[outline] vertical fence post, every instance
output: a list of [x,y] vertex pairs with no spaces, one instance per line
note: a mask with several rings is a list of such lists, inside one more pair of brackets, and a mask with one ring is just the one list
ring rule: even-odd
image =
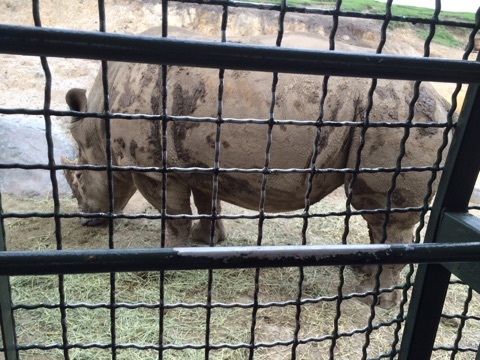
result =
[[[5,360],[17,360],[18,356],[16,348],[16,338],[11,299],[11,292],[9,278],[8,276],[0,276],[0,325],[2,336],[3,345],[5,353]],[[0,251],[6,251],[6,245],[4,233],[4,225],[2,216],[3,212],[1,205],[1,192],[0,194]]]
[[[478,133],[480,135],[480,85],[469,85],[465,100],[455,132],[454,138],[446,161],[445,166],[433,207],[424,242],[438,242],[442,231],[441,227],[445,212],[467,212],[469,200],[477,178],[480,166]],[[419,265],[408,313],[400,353],[399,360],[416,359],[430,359],[449,283],[451,272],[441,265],[436,264]]]

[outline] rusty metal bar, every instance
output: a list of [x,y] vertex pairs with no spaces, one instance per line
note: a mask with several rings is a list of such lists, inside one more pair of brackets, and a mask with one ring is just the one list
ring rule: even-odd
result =
[[183,248],[84,250],[39,251],[18,251],[0,252],[0,275],[25,275],[121,272],[175,270],[248,268],[267,267],[327,266],[340,265],[371,264],[443,263],[462,262],[478,262],[480,258],[480,242],[473,243],[415,244],[389,244],[310,246],[274,246]]
[[92,59],[161,64],[273,72],[375,78],[450,82],[457,83],[480,83],[480,63],[467,61],[361,53],[299,49],[232,43],[221,43],[132,35],[55,29],[8,25],[0,25],[0,53],[23,55]]

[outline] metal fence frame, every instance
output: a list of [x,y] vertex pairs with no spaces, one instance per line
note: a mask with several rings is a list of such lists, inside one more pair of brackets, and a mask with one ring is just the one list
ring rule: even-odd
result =
[[[474,62],[407,57],[376,54],[346,54],[339,52],[293,50],[276,47],[254,46],[238,44],[197,42],[164,38],[149,39],[138,36],[50,29],[41,28],[38,20],[37,27],[0,25],[0,53],[52,57],[69,57],[90,59],[113,60],[246,70],[400,79],[405,80],[471,83],[469,88],[433,207],[424,244],[400,245],[369,245],[365,247],[323,246],[227,248],[196,248],[143,250],[97,250],[37,252],[19,252],[5,251],[3,220],[16,214],[4,215],[0,209],[0,322],[6,359],[18,359],[18,354],[9,285],[9,275],[67,274],[93,272],[140,271],[161,271],[173,269],[257,268],[260,259],[265,267],[288,266],[322,266],[326,265],[420,263],[405,326],[399,359],[426,359],[430,358],[450,276],[454,274],[480,293],[480,221],[468,213],[468,203],[480,166],[480,158],[472,155],[480,152],[480,143],[476,137],[480,130],[480,97],[478,84],[480,80],[480,62]],[[432,25],[453,25],[448,21],[436,19],[399,18],[387,13],[392,1],[388,1],[386,15],[377,15],[335,10],[321,10],[286,6],[288,2],[282,1],[281,5],[263,5],[259,8],[285,13],[289,11],[317,13],[334,17],[362,17],[410,22],[421,22]],[[48,128],[51,115],[75,115],[75,112],[59,112],[48,108],[31,113],[44,114]],[[223,6],[254,7],[254,4],[214,0],[204,2]],[[52,171],[52,181],[55,190],[55,170],[69,168],[63,165],[55,165],[50,156],[50,165],[42,169]],[[477,24],[452,23],[472,29],[470,52],[473,45],[473,37],[480,26],[477,19]],[[59,213],[58,206],[54,212],[43,216],[58,219],[80,215]],[[17,164],[0,164],[1,168],[22,167]],[[166,12],[168,0],[161,1]],[[22,113],[21,109],[13,109],[11,113]],[[38,6],[38,1],[33,1],[33,7]],[[107,169],[119,171],[110,165]],[[43,168],[38,165],[25,168]]]

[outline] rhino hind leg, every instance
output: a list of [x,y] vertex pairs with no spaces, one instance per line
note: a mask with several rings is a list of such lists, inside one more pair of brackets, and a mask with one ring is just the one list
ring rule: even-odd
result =
[[[370,243],[374,244],[385,243],[391,244],[402,243],[412,243],[413,231],[417,219],[414,214],[390,214],[386,230],[386,239],[384,232],[384,223],[385,219],[384,215],[378,214],[368,214],[363,216],[368,223]],[[405,265],[403,264],[394,264],[392,265],[383,265],[381,268],[376,265],[365,265],[352,267],[359,279],[359,283],[355,286],[355,291],[361,293],[368,292],[372,292],[377,288],[387,289],[401,283],[401,272]],[[389,290],[378,295],[375,301],[377,306],[387,309],[397,306],[401,299],[401,290]],[[359,298],[359,300],[370,305],[374,299],[372,295]],[[377,277],[379,282],[379,288],[377,282]]]
[[[388,288],[399,283],[400,279],[400,273],[404,266],[405,265],[383,265],[381,271],[380,270],[379,266],[371,265],[367,265],[363,266],[353,266],[352,268],[359,279],[359,282],[355,288],[355,291],[361,293],[373,292],[376,286],[376,282],[377,274],[380,272],[379,278],[380,288]],[[400,302],[401,298],[401,294],[400,290],[394,290],[390,292],[384,292],[377,296],[375,305],[385,309],[390,309],[396,307]],[[374,300],[373,295],[357,298],[365,304],[370,305]]]
[[[369,232],[369,239],[371,244],[379,244],[383,243],[390,244],[412,243],[414,227],[419,220],[418,212],[409,212],[405,213],[390,213],[387,218],[381,213],[362,214],[367,223]],[[393,264],[380,267],[376,265],[353,266],[352,268],[358,277],[358,282],[355,287],[355,291],[361,293],[372,292],[379,288],[386,289],[401,284],[401,274],[404,264]],[[389,186],[391,180],[387,176],[381,179],[385,185],[375,188],[373,178],[368,178],[368,182],[366,180],[362,183],[371,185],[367,190],[366,186],[354,188],[354,193],[352,199],[352,205],[357,209],[380,209],[385,208],[385,186]],[[409,183],[401,183],[392,197],[391,208],[397,208],[415,206],[423,202],[421,196],[410,192],[406,192],[406,188],[421,188],[421,182],[410,181]],[[374,300],[379,307],[388,309],[397,306],[401,299],[401,290],[390,290],[379,293],[376,297],[369,295],[358,299],[363,302],[370,305]],[[367,178],[364,174],[358,180],[360,185],[363,179]]]
[[[191,238],[194,241],[209,244],[211,243],[211,229],[212,221],[209,219],[201,219],[196,223],[195,223],[192,229]],[[210,194],[204,193],[198,190],[194,189],[192,191],[195,205],[197,208],[199,214],[212,214],[212,199]],[[215,227],[213,244],[226,240],[226,232],[223,220],[217,219],[215,222]],[[221,213],[221,202],[218,200],[216,205],[217,213]]]

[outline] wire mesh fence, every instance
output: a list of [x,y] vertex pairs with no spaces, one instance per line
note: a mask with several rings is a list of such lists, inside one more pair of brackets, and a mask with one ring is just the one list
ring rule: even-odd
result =
[[[474,259],[476,248],[459,247],[416,247],[413,256],[406,249],[421,242],[457,118],[462,85],[479,82],[478,63],[471,60],[479,25],[472,14],[457,19],[441,10],[441,1],[425,13],[404,13],[389,0],[377,10],[359,11],[348,1],[303,5],[283,0],[273,4],[233,1],[132,2],[128,1],[64,3],[32,0],[21,4],[30,14],[2,21],[0,50],[7,69],[5,95],[21,87],[14,78],[24,67],[31,82],[12,100],[6,95],[0,106],[1,122],[12,116],[42,121],[46,147],[40,160],[21,162],[14,155],[0,163],[2,173],[48,174],[48,192],[41,198],[15,195],[3,190],[1,196],[2,272],[0,357],[13,358],[164,358],[171,359],[222,358],[382,359],[399,357],[402,336],[417,263]],[[466,283],[452,278],[433,352],[436,358],[471,359],[478,350],[480,327],[478,294]],[[57,124],[76,147],[76,161],[60,160],[53,134]],[[447,28],[457,42],[450,58],[441,59],[445,46],[438,43]],[[421,50],[393,38],[402,32],[421,37]],[[143,29],[160,24],[140,35],[120,35],[144,20]],[[434,87],[424,81],[460,83]],[[208,246],[171,250],[171,246],[192,246],[201,243]],[[358,245],[351,253],[345,254],[342,245]],[[77,88],[67,94],[68,110],[62,102],[69,87]],[[2,147],[12,147],[10,138],[2,138]],[[9,180],[3,182],[4,189],[20,180]],[[9,1],[7,7],[17,11],[18,4]],[[480,208],[473,203],[469,210],[475,214]],[[189,30],[170,27],[178,22]],[[86,85],[88,97],[77,87]],[[271,35],[257,35],[258,28]],[[371,242],[378,247],[359,246]]]

